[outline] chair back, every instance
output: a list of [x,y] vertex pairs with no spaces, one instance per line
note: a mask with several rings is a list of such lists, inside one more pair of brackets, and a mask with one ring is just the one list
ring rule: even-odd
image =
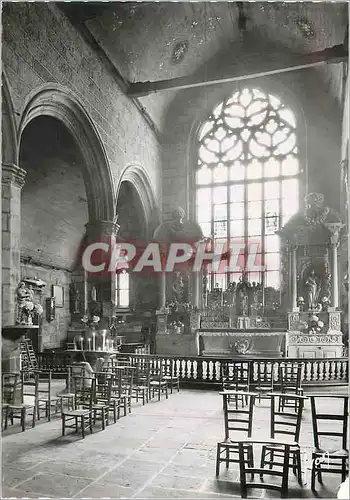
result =
[[93,392],[93,403],[104,403],[109,406],[110,404],[112,389],[113,376],[110,374],[103,373],[103,378],[96,377],[95,382],[95,388]]
[[251,367],[249,363],[245,362],[228,362],[223,365],[222,372],[222,390],[238,390],[244,387],[249,388],[250,383],[251,371]]
[[[238,433],[244,433],[244,437],[251,437],[252,433],[253,419],[254,405],[256,394],[244,391],[225,391],[220,393],[223,398],[224,421],[225,431],[225,439],[231,439],[234,434]],[[231,403],[232,399],[239,396],[248,399],[248,403],[247,406],[238,408],[237,405],[232,405]]]
[[281,393],[271,393],[266,395],[266,396],[271,398],[270,405],[270,435],[271,439],[288,436],[290,440],[298,443],[299,441],[302,417],[304,407],[304,403],[307,398],[304,396],[300,396],[292,394],[288,396],[288,400],[293,401],[298,411],[294,412],[279,411],[279,397],[285,397],[285,394]]
[[91,408],[94,400],[95,389],[96,385],[96,379],[89,377],[73,377],[74,384],[75,402],[76,408],[82,407],[87,408]]
[[15,404],[16,396],[21,389],[20,376],[18,373],[12,373],[2,373],[2,403],[11,405]]
[[261,361],[257,361],[256,363],[257,367],[257,383],[258,387],[266,385],[271,386],[273,386],[275,382],[274,377],[275,379],[275,370],[272,362]]
[[[262,441],[254,439],[247,440],[239,440],[238,443],[240,478],[241,498],[247,498],[247,492],[248,488],[255,488],[279,491],[282,498],[287,498],[288,494],[289,465],[290,461],[290,443],[283,441]],[[282,461],[275,463],[273,468],[261,468],[255,467],[249,460],[246,453],[247,446],[252,447],[252,452],[255,456],[259,455],[257,447],[270,446],[278,446],[279,451],[282,451]],[[269,477],[273,476],[280,478],[280,482],[274,481],[269,482],[264,480],[260,482],[254,481],[254,474],[259,474],[262,478],[265,474]],[[251,481],[247,480],[247,475],[250,475]]]
[[68,371],[67,380],[67,386],[68,392],[74,393],[73,392],[75,391],[74,378],[77,377],[84,377],[85,368],[81,365],[76,364],[74,365],[70,365],[67,367]]
[[130,357],[120,356],[116,356],[116,357],[111,359],[112,363],[112,366],[123,366],[121,365],[131,366],[132,364],[132,358]]
[[49,400],[51,399],[52,381],[52,371],[50,370],[41,370],[38,374],[39,379],[38,392],[38,398],[45,398]]
[[136,360],[134,378],[135,384],[143,385],[148,384],[149,380],[150,380],[151,370],[151,366],[150,359],[148,358],[140,358]]
[[286,393],[297,394],[301,388],[302,384],[302,377],[303,373],[304,363],[294,362],[288,362],[279,364],[279,375],[280,389],[282,393]]
[[33,405],[37,405],[38,401],[39,387],[39,371],[21,371],[21,403]]
[[[329,448],[329,441],[332,440],[331,448],[334,449],[334,438],[336,438],[339,443],[339,449],[346,450],[347,448],[349,408],[349,396],[341,395],[310,395],[314,444],[315,448],[319,449],[321,448],[325,449]],[[339,400],[341,404],[339,411],[335,413],[337,407],[334,403]],[[324,412],[326,408],[328,408],[328,413]],[[323,442],[328,440],[328,444]]]
[[169,377],[174,377],[175,375],[175,364],[173,359],[166,358],[161,360],[161,364],[162,370],[163,375]]

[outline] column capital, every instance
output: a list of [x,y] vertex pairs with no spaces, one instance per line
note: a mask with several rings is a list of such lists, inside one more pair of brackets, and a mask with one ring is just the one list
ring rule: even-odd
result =
[[7,185],[13,184],[21,188],[25,185],[25,179],[27,172],[20,167],[14,164],[2,163],[2,183]]
[[88,237],[92,239],[100,237],[108,238],[111,237],[116,237],[119,231],[120,226],[115,221],[101,220],[94,220],[88,222],[85,226],[87,231]]

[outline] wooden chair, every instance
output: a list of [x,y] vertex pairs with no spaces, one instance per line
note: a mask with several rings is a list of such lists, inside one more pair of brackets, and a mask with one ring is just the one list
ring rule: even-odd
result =
[[18,392],[21,392],[20,377],[19,373],[12,373],[2,373],[2,384],[1,388],[2,394],[2,403],[1,407],[2,413],[2,430],[6,430],[8,421],[9,409],[10,405],[14,405]]
[[[72,365],[67,367],[66,392],[57,395],[58,399],[59,398],[61,410],[61,414],[63,413],[65,404],[67,406],[67,410],[75,410],[75,399],[74,384],[73,369]],[[79,367],[79,369],[77,372],[77,366],[74,366],[74,370],[75,376],[80,377],[84,377],[85,370],[83,366]]]
[[138,359],[135,365],[134,380],[132,388],[132,398],[136,399],[136,403],[141,397],[143,405],[149,401],[150,389],[150,374],[151,368],[149,359]]
[[[285,393],[299,395],[303,395],[302,382],[304,363],[294,362],[287,362],[279,364],[279,376],[280,392]],[[286,408],[294,408],[295,412],[298,410],[296,405],[298,400],[291,401],[286,397],[279,397],[279,411],[283,411],[285,407]]]
[[62,436],[64,436],[67,428],[73,428],[77,432],[81,430],[83,440],[85,437],[85,432],[88,428],[92,434],[92,406],[96,380],[95,378],[79,377],[74,377],[75,408],[72,410],[63,411],[61,416],[62,420]]
[[[250,364],[245,362],[241,363],[233,362],[228,362],[223,365],[222,378],[222,391],[233,391],[237,392],[241,391],[245,392],[249,392],[250,384],[251,368]],[[236,407],[238,407],[238,401],[241,401],[242,407],[244,404],[248,404],[248,401],[240,396],[237,395],[232,397],[235,399]]]
[[18,404],[11,404],[8,406],[5,424],[5,429],[7,429],[8,418],[13,425],[14,419],[19,419],[23,433],[26,429],[26,416],[32,416],[32,427],[35,427],[37,410],[38,399],[39,376],[38,372],[31,372],[27,371],[25,372],[21,372],[21,392],[20,396],[21,402]]
[[120,395],[119,395],[121,403],[120,402],[121,407],[124,411],[124,417],[127,413],[131,413],[132,393],[134,376],[136,368],[132,366],[128,365],[123,365],[118,368],[120,371],[120,377],[121,381],[120,388]]
[[152,359],[153,363],[151,364],[149,386],[149,398],[153,399],[156,393],[159,402],[162,394],[165,394],[167,400],[168,398],[168,381],[164,379],[163,365],[160,359]]
[[111,405],[112,382],[113,380],[112,375],[110,374],[103,373],[103,378],[99,378],[100,374],[96,373],[96,377],[94,385],[92,403],[90,407],[92,414],[93,425],[97,420],[101,420],[103,431],[109,423],[109,413]]
[[51,421],[52,412],[57,414],[61,409],[61,399],[57,396],[54,397],[52,394],[52,371],[50,370],[38,371],[39,379],[38,394],[37,417],[39,421],[41,417],[41,411],[44,410],[46,418]]
[[[255,488],[279,491],[281,494],[281,498],[288,498],[288,492],[289,469],[290,453],[290,443],[283,441],[262,441],[254,439],[248,439],[237,442],[238,452],[238,458],[240,473],[240,478],[241,498],[247,498],[248,488]],[[254,467],[250,460],[247,460],[245,451],[248,447],[253,455],[257,445],[267,448],[271,446],[278,446],[282,456],[282,462],[276,464],[279,468],[279,470],[273,469],[263,469]],[[280,484],[264,482],[253,482],[256,473],[262,478],[265,475],[278,477],[282,479]],[[247,479],[247,475],[251,475],[252,481],[248,482]]]
[[[293,406],[297,407],[297,414],[293,413],[289,413],[279,410],[279,400],[283,395],[280,393],[266,394],[266,397],[271,397],[270,416],[270,436],[271,440],[275,440],[283,439],[283,442],[288,442],[290,446],[290,456],[292,459],[292,463],[288,465],[297,476],[299,484],[302,485],[301,455],[299,443],[302,416],[303,412],[304,404],[306,397],[293,395],[288,395],[288,398],[293,402]],[[262,449],[260,466],[262,471],[267,464],[271,470],[275,466],[281,463],[277,461],[284,455],[284,449],[281,449],[278,444],[273,444],[269,445],[264,445]],[[262,479],[263,473],[260,474]]]
[[[344,482],[349,471],[349,452],[347,446],[348,435],[349,397],[342,395],[310,395],[314,444],[314,449],[312,453],[311,485],[311,489],[315,491],[315,480],[317,475],[318,482],[322,483],[322,473],[328,473],[341,474],[341,480]],[[325,413],[320,408],[320,403],[330,399],[332,403],[341,400],[342,406],[340,413],[335,413],[336,405],[330,405],[330,413]],[[334,443],[334,437],[338,442],[337,446]],[[327,438],[332,439],[331,443],[327,442]]]
[[173,389],[176,388],[178,393],[180,390],[180,385],[179,376],[175,374],[175,363],[173,359],[163,359],[162,362],[163,380],[167,382],[171,394],[173,393]]
[[274,380],[275,374],[275,370],[273,364],[274,363],[262,361],[257,361],[257,380],[254,384],[254,389],[258,394],[259,403],[263,399],[270,398],[265,395],[274,391],[274,386],[275,382]]
[[[237,440],[244,438],[250,438],[252,434],[253,414],[256,394],[242,391],[241,392],[231,391],[220,392],[223,398],[224,418],[225,436],[223,441],[217,443],[216,470],[216,477],[220,472],[220,463],[224,462],[229,469],[229,463],[239,463],[238,448]],[[248,400],[248,404],[246,409],[242,408],[237,408],[237,405],[231,405],[232,398],[236,398],[238,396]],[[244,451],[246,455],[246,459],[253,468],[253,457],[252,448],[247,446]]]

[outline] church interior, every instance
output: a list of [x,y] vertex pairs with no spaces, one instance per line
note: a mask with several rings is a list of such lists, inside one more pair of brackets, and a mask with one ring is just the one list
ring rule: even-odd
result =
[[2,497],[90,498],[348,498],[348,427],[349,147],[348,2],[184,2],[2,2],[2,410]]

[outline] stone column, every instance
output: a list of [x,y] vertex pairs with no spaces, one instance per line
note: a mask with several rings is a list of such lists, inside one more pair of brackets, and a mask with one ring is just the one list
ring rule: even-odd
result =
[[339,308],[339,292],[338,269],[338,249],[340,232],[344,225],[342,222],[338,222],[336,223],[325,223],[325,225],[331,234],[330,239],[331,244],[332,260],[332,304],[334,308]]
[[166,301],[166,274],[163,270],[160,274],[160,278],[159,295],[159,307],[161,308],[165,307]]
[[[105,267],[103,271],[95,273],[89,273],[84,270],[85,284],[85,298],[87,309],[90,297],[88,297],[88,288],[95,285],[98,290],[100,285],[105,287],[106,285],[110,287],[111,299],[113,305],[114,303],[112,315],[114,311],[116,277],[114,269],[110,271],[109,270],[111,259],[116,242],[116,238],[118,234],[120,227],[115,221],[98,220],[88,221],[86,225],[87,241],[88,244],[101,243],[108,245],[108,251],[104,253],[104,250],[96,250],[95,256],[99,256],[95,264],[105,263]],[[97,301],[100,302],[100,296],[98,296]]]
[[192,274],[192,278],[193,286],[192,290],[193,290],[192,296],[192,300],[193,306],[199,308],[199,297],[200,277],[200,273],[195,271]]
[[21,224],[21,191],[25,181],[26,171],[19,167],[13,164],[2,164],[2,321],[3,326],[8,326],[15,325],[16,315],[16,289],[21,279],[20,268]]
[[297,309],[297,268],[296,255],[297,247],[294,243],[291,247],[291,280],[292,278],[291,287],[291,295],[292,307],[292,311],[296,311]]

